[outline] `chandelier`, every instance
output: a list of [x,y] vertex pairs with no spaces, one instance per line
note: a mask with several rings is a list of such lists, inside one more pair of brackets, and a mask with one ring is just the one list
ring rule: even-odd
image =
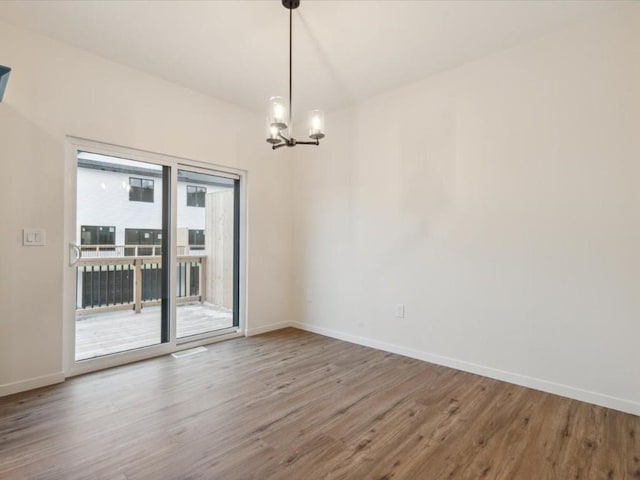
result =
[[310,141],[302,141],[294,139],[290,117],[292,110],[292,11],[299,6],[301,0],[282,0],[282,5],[289,10],[289,101],[287,106],[283,98],[278,96],[271,97],[269,101],[269,112],[267,118],[267,142],[271,144],[274,150],[284,146],[293,147],[300,144],[309,145],[319,145],[319,140],[325,136],[324,131],[324,113],[320,110],[312,110],[309,114],[309,122],[308,129]]

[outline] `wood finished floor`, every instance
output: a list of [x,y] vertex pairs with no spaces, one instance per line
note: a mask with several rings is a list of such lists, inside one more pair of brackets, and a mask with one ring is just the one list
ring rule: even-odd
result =
[[287,329],[255,337],[237,339],[211,345],[205,353],[179,359],[167,356],[71,379],[63,384],[0,399],[0,478],[5,479],[262,479],[426,479],[640,479],[640,417],[622,413],[305,332]]

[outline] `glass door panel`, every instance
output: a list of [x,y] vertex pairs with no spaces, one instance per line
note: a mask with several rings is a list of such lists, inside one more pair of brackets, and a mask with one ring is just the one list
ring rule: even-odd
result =
[[76,235],[80,257],[77,263],[76,289],[75,360],[79,361],[154,345],[168,341],[167,259],[162,255],[168,250],[163,247],[163,233],[168,231],[168,198],[169,168],[149,163],[80,151],[77,158]]
[[178,339],[215,333],[238,326],[238,181],[234,179],[186,170],[178,170],[177,197],[177,208],[176,329]]

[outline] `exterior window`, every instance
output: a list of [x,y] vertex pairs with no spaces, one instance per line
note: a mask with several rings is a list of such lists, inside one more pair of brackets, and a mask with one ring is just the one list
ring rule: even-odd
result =
[[154,181],[152,180],[134,177],[129,177],[129,183],[130,187],[129,192],[129,201],[135,201],[153,203],[154,201]]
[[140,256],[145,255],[150,255],[154,254],[154,249],[150,247],[140,247],[136,248],[130,246],[137,245],[144,245],[155,246],[155,255],[161,255],[162,235],[162,229],[145,229],[125,228],[125,243],[127,246],[125,249],[125,255],[130,256],[136,254]]
[[205,241],[205,235],[204,230],[193,229],[189,229],[188,233],[189,237],[189,245],[191,250],[199,250],[204,249]]
[[187,206],[201,207],[205,207],[205,203],[206,187],[195,186],[187,185]]
[[81,225],[81,245],[115,245],[115,226],[93,226]]

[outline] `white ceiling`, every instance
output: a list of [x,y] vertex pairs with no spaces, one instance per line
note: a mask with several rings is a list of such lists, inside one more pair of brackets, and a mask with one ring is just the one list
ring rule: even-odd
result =
[[[294,104],[302,108],[334,109],[527,41],[634,2],[605,0],[507,1],[464,1],[302,0],[300,8],[294,12]],[[258,111],[266,110],[266,99],[275,94],[287,96],[288,74],[288,13],[279,0],[185,1],[0,1],[0,18],[203,93]]]

